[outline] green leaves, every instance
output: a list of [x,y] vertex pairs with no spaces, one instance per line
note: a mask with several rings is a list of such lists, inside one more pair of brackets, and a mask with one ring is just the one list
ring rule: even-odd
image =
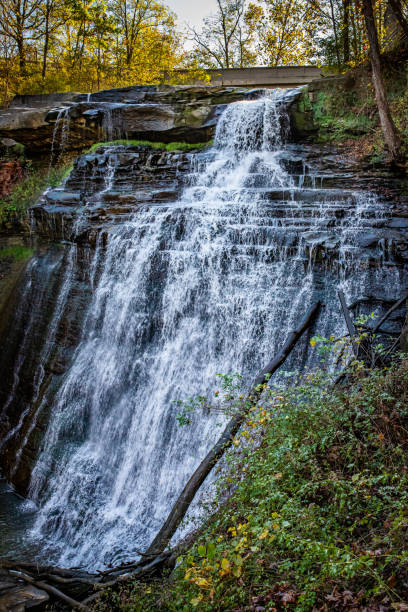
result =
[[[372,371],[367,377],[359,372],[356,383],[343,390],[332,387],[330,376],[321,370],[293,374],[286,387],[272,386],[267,396],[274,399],[273,416],[262,424],[262,435],[246,423],[243,429],[256,432],[246,449],[241,446],[232,452],[218,483],[219,495],[226,500],[209,519],[197,545],[181,559],[170,583],[160,583],[154,600],[132,599],[133,610],[157,609],[164,612],[230,610],[247,608],[255,604],[273,609],[277,604],[303,612],[313,609],[317,602],[342,602],[345,592],[360,607],[369,607],[377,601],[403,599],[405,587],[402,580],[408,560],[406,549],[406,534],[408,527],[408,474],[405,467],[408,450],[408,357],[388,371]],[[253,422],[264,419],[263,411],[252,411]]]

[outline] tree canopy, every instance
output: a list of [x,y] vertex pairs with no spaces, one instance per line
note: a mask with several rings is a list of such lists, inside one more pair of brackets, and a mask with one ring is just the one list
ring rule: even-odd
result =
[[[88,91],[139,83],[156,83],[175,68],[220,68],[314,64],[327,66],[341,71],[367,60],[369,47],[364,18],[362,0],[217,0],[216,9],[204,19],[201,28],[182,27],[183,15],[176,16],[161,0],[3,0],[0,4],[0,101],[4,103],[15,93],[32,93],[73,90]],[[401,36],[408,36],[408,0],[373,0],[372,4],[380,51],[387,49]]]

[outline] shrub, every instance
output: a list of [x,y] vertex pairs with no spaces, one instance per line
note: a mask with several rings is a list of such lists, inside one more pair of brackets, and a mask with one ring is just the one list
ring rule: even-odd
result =
[[28,208],[34,204],[47,187],[52,186],[58,186],[70,170],[70,167],[65,167],[55,168],[48,170],[33,170],[29,164],[25,172],[25,177],[13,187],[11,193],[6,197],[0,200],[0,225],[5,222],[22,219]]
[[309,610],[362,609],[368,603],[398,610],[400,601],[406,601],[407,561],[406,539],[408,528],[408,469],[406,465],[408,446],[408,358],[404,358],[389,369],[365,372],[359,363],[355,364],[352,383],[346,388],[334,388],[323,370],[293,376],[293,384],[285,389],[273,387],[262,407],[254,408],[227,458],[228,468],[219,482],[219,494],[224,498],[227,491],[234,487],[233,493],[209,521],[193,547],[179,559],[177,568],[169,581],[146,585],[138,584],[99,605],[101,609],[189,611],[240,610]]

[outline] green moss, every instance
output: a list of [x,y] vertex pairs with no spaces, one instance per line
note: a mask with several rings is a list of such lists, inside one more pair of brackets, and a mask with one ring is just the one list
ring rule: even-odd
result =
[[244,426],[234,448],[226,457],[227,471],[219,483],[221,500],[232,485],[234,491],[228,502],[212,517],[192,548],[181,557],[171,579],[146,585],[136,583],[125,591],[108,594],[97,609],[131,611],[154,610],[175,612],[197,610],[201,612],[247,610],[255,608],[306,611],[317,609],[342,609],[344,592],[357,609],[375,609],[385,601],[391,609],[405,599],[408,562],[406,539],[408,527],[408,474],[405,466],[408,447],[408,358],[388,370],[375,370],[366,375],[359,365],[353,375],[355,382],[346,389],[334,388],[323,371],[311,372],[300,381],[297,375],[293,376],[294,384],[286,390],[275,388],[270,395],[271,411],[255,410]]
[[16,246],[14,247],[8,247],[0,250],[0,260],[8,259],[12,259],[15,261],[23,261],[30,258],[33,254],[33,249],[27,248],[20,246]]
[[28,167],[26,170],[26,177],[13,187],[11,193],[6,197],[0,200],[0,224],[11,220],[22,219],[28,208],[34,204],[47,187],[52,186],[58,186],[70,170],[70,168],[62,167],[45,171],[36,171]]
[[[354,91],[348,92],[339,87],[326,91],[320,91],[315,93],[311,102],[308,95],[304,94],[299,108],[300,112],[310,112],[313,124],[318,133],[318,141],[323,142],[338,142],[368,134],[373,131],[376,124],[376,116],[372,117],[372,111],[376,104],[370,97],[363,102]],[[370,111],[369,115],[363,111]]]
[[[293,120],[299,137],[312,139],[317,142],[340,144],[354,139],[357,144],[349,143],[352,151],[376,164],[383,164],[387,159],[374,91],[369,70],[363,66],[344,75],[340,79],[321,81],[306,88],[292,109]],[[383,75],[385,80],[388,98],[395,123],[401,134],[404,152],[408,153],[408,116],[406,111],[408,102],[408,91],[407,82],[408,70],[404,62],[394,63],[390,62]]]
[[167,143],[139,140],[117,140],[113,141],[96,143],[84,152],[86,153],[92,153],[101,147],[106,146],[115,146],[119,145],[139,147],[148,147],[156,149],[165,150],[169,152],[176,151],[190,151],[203,149],[211,145],[212,141],[201,143],[194,143],[194,144],[183,142],[175,142]]

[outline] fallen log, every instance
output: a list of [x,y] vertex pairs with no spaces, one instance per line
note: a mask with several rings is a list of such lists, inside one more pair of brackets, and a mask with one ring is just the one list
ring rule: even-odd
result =
[[351,340],[353,351],[357,358],[359,353],[359,348],[355,340],[356,332],[354,324],[350,316],[343,291],[338,291],[338,295],[341,305],[343,314]]
[[408,301],[408,292],[407,292],[396,302],[393,305],[376,324],[370,333],[374,334],[378,331],[379,331],[384,322],[388,319],[391,314],[401,306],[407,299]]
[[230,420],[220,438],[200,464],[185,486],[162,527],[144,554],[153,557],[160,555],[167,546],[187,512],[190,505],[198,490],[215,465],[232,443],[234,438],[244,421],[250,409],[259,399],[263,390],[262,386],[265,382],[284,362],[302,335],[313,323],[320,307],[320,301],[317,301],[309,310],[304,318],[296,329],[292,331],[283,347],[279,352],[257,376],[244,404],[245,408],[237,414]]
[[[78,568],[66,569],[53,566],[40,566],[33,564],[0,561],[0,566],[19,579],[38,587],[74,609],[90,610],[88,606],[98,600],[105,590],[136,578],[141,579],[149,577],[163,566],[175,565],[176,551],[163,552],[187,511],[197,491],[213,467],[231,444],[252,406],[257,403],[265,387],[265,382],[285,361],[302,335],[313,323],[320,307],[320,302],[315,302],[297,328],[291,332],[285,344],[279,352],[256,377],[244,403],[245,408],[230,420],[221,437],[191,477],[177,501],[163,526],[145,553],[141,553],[142,560],[93,574],[83,572]],[[63,592],[51,583],[60,585],[66,590],[83,589],[83,600],[79,601]],[[192,538],[188,537],[186,542],[191,545]]]
[[17,577],[34,586],[52,595],[74,609],[78,609],[90,612],[89,611],[89,607],[78,601],[77,601],[63,593],[57,588],[52,586],[45,582],[41,581],[34,580],[31,576],[22,572],[16,571]]

